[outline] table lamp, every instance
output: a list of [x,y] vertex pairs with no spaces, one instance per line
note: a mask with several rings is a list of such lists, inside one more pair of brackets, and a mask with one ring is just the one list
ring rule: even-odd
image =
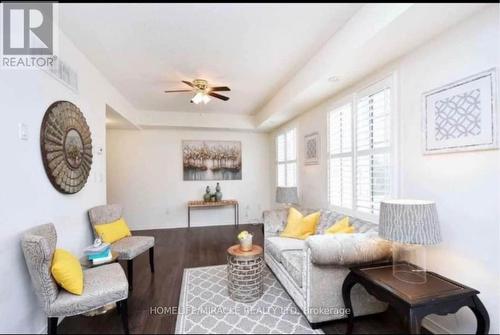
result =
[[276,202],[279,203],[288,204],[286,205],[290,206],[293,204],[297,204],[299,202],[298,199],[297,187],[277,187],[276,190]]
[[380,209],[379,232],[380,237],[394,242],[393,245],[393,276],[402,281],[414,284],[421,284],[426,283],[426,251],[424,246],[437,244],[442,241],[436,206],[434,202],[422,200],[398,199],[396,200],[381,201]]

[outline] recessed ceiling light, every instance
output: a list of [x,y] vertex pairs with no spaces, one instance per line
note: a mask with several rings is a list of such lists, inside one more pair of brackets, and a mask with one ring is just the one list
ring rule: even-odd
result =
[[328,81],[331,82],[335,82],[339,81],[339,77],[335,76],[332,76],[328,78]]

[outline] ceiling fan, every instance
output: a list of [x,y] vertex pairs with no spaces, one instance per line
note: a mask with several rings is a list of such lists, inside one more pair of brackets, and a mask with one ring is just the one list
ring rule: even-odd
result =
[[222,91],[230,91],[230,88],[226,86],[210,87],[207,81],[202,79],[196,79],[192,82],[186,81],[181,81],[185,84],[191,87],[191,89],[179,90],[168,90],[164,93],[189,92],[194,92],[195,94],[193,98],[189,101],[192,103],[198,104],[202,102],[206,104],[211,100],[209,96],[217,98],[226,101],[230,98],[213,92]]

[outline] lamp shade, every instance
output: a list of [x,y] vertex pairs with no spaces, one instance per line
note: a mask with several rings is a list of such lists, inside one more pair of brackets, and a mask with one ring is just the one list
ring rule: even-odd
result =
[[436,244],[442,241],[436,206],[434,202],[430,201],[419,200],[397,199],[399,200],[382,201],[380,207],[379,236],[385,239],[397,242],[411,244],[431,245]]
[[279,203],[283,203],[296,204],[299,202],[298,199],[297,187],[277,187],[276,190],[276,202]]

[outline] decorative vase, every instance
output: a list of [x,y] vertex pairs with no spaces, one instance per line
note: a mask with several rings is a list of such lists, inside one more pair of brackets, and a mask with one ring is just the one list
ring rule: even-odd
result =
[[215,196],[216,194],[216,199],[217,201],[221,201],[222,200],[222,196],[220,184],[218,182],[216,186],[216,191]]
[[240,240],[240,249],[243,251],[251,251],[253,246],[252,241],[252,237],[254,237],[250,234],[249,233],[246,237]]
[[208,185],[206,188],[206,192],[203,197],[203,198],[205,202],[209,202],[211,199],[210,187]]

